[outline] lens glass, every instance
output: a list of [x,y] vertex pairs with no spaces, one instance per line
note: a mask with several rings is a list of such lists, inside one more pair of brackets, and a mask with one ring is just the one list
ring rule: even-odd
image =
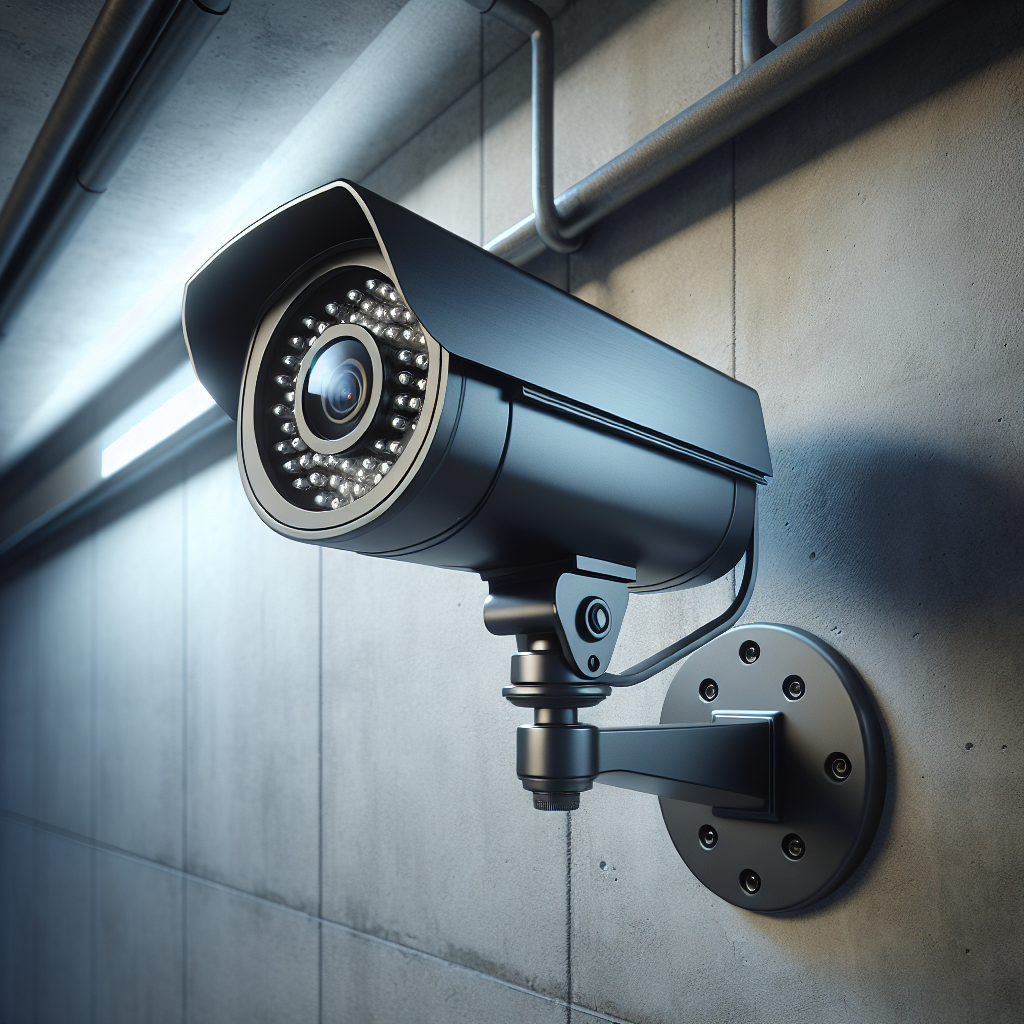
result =
[[358,427],[370,395],[373,369],[369,354],[361,342],[353,338],[342,338],[327,346],[317,355],[304,382],[302,398],[304,414],[311,428],[324,439],[341,439]]
[[324,379],[325,374],[319,374],[309,382],[309,391],[321,394],[324,411],[333,420],[339,423],[345,423],[351,420],[363,407],[366,376],[364,369],[357,360],[349,358],[330,369],[329,375]]

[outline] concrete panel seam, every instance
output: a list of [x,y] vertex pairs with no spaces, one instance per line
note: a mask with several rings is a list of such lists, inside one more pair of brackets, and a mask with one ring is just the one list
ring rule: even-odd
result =
[[318,777],[317,846],[318,850],[317,905],[317,915],[320,920],[317,933],[317,1017],[319,1024],[323,1022],[323,864],[324,842],[323,828],[324,810],[324,769],[323,748],[324,726],[324,689],[323,685],[324,645],[324,619],[323,548],[319,548],[317,568],[318,576],[317,590],[318,698],[317,706],[318,718]]
[[357,938],[384,946],[393,950],[465,972],[475,977],[564,1008],[569,1012],[576,1011],[613,1024],[633,1024],[633,1022],[543,994],[427,952],[370,934],[264,898],[224,884],[147,858],[123,849],[11,811],[0,809],[0,817],[35,830],[52,834],[94,850],[105,852],[185,880],[193,881],[224,893],[266,906],[319,925],[320,929],[331,928]]
[[[181,846],[181,865],[188,865],[188,780],[188,712],[188,645],[189,641],[188,622],[188,596],[189,590],[188,563],[189,505],[188,500],[189,488],[184,482],[181,489],[181,680]],[[188,1020],[188,901],[187,886],[182,885],[181,900],[181,948],[182,966],[181,989],[183,1024]],[[187,483],[189,473],[187,464],[183,464],[183,475]]]
[[[572,811],[566,813],[566,989],[567,1003],[571,1007],[573,994],[572,983]],[[567,1024],[571,1024],[571,1010],[567,1010]]]
[[535,997],[551,1004],[565,1008],[569,1012],[578,1011],[615,1024],[634,1024],[632,1022],[546,995],[455,962],[447,960],[434,954],[378,937],[338,923],[324,920],[321,924],[327,928],[332,928],[357,938],[378,944],[402,953],[412,955],[430,962],[455,968],[477,978],[529,996]]

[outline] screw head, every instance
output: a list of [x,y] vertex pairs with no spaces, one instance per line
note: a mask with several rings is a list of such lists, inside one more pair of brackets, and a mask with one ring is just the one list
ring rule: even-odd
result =
[[782,848],[786,857],[792,860],[798,860],[805,854],[805,844],[801,837],[795,834],[790,834],[785,836],[782,842]]
[[604,602],[594,601],[588,610],[588,624],[592,632],[596,635],[602,635],[606,633],[610,627],[611,621],[610,612]]
[[826,759],[825,768],[826,774],[835,781],[841,782],[846,780],[850,775],[852,768],[850,760],[843,752],[834,752]]
[[744,891],[751,895],[756,894],[759,890],[761,886],[761,880],[758,874],[751,869],[744,869],[740,874],[739,879],[741,887]]
[[601,597],[588,597],[579,605],[577,613],[577,630],[580,636],[587,642],[596,642],[609,635],[612,625],[612,613],[607,603]]
[[600,662],[597,656],[591,655],[588,660],[588,667],[590,671],[596,672],[600,666]]
[[701,826],[698,832],[699,841],[704,848],[710,850],[715,846],[718,840],[718,834],[715,828],[710,825],[706,824]]
[[718,685],[714,679],[706,678],[701,683],[699,687],[699,696],[706,702],[711,702],[715,700],[719,692]]
[[760,655],[760,647],[755,641],[749,640],[743,643],[739,650],[739,655],[742,661],[747,664],[752,664],[756,662]]
[[783,691],[786,698],[792,701],[798,700],[803,696],[806,691],[804,681],[798,676],[794,675],[787,678],[783,684]]

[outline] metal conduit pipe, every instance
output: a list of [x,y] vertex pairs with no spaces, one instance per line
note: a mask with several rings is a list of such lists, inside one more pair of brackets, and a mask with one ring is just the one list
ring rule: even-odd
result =
[[84,218],[152,117],[230,4],[230,0],[107,0],[80,52],[0,212],[0,330]]
[[775,48],[768,34],[768,0],[742,0],[741,7],[741,66],[744,70]]
[[[578,238],[593,225],[733,137],[948,4],[951,0],[848,0],[844,4],[769,53],[557,197],[554,204],[565,237]],[[486,249],[520,266],[541,254],[546,246],[532,214],[485,244]]]
[[528,0],[466,0],[483,13],[489,13],[530,37],[532,54],[531,97],[532,131],[532,197],[536,230],[543,243],[552,250],[564,253],[576,251],[582,243],[580,239],[566,237],[555,203],[553,164],[554,133],[553,128],[554,43],[552,22],[544,10]]

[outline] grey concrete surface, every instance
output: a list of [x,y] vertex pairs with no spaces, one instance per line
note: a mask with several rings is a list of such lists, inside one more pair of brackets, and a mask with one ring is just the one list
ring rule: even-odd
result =
[[82,1021],[91,1019],[93,1002],[93,975],[92,968],[94,909],[92,898],[95,850],[86,845],[46,831],[36,831],[34,836],[33,943],[34,1019],[41,1021]]
[[184,648],[183,617],[183,488],[177,487],[107,526],[96,536],[96,661],[101,668],[96,677],[96,839],[175,867],[182,867],[183,743],[184,689],[182,683]]
[[[859,668],[880,705],[893,761],[881,832],[861,869],[837,895],[805,913],[766,918],[732,908],[701,887],[675,853],[654,798],[598,785],[572,815],[535,813],[514,775],[514,728],[524,717],[499,697],[513,644],[482,629],[484,587],[476,577],[287,543],[263,526],[246,503],[233,458],[187,468],[138,509],[51,553],[0,585],[0,1018],[155,1019],[177,1012],[189,1020],[580,1020],[913,1024],[1020,1019],[1022,946],[1021,451],[1022,308],[1022,17],[1019,4],[957,4],[598,226],[579,255],[540,259],[529,270],[759,389],[776,472],[762,499],[761,575],[747,619],[789,622],[827,638]],[[557,172],[568,183],[726,78],[736,65],[736,3],[664,1],[570,6],[558,17]],[[470,72],[459,98],[366,178],[371,187],[477,242],[529,209],[526,51],[504,27],[485,24],[462,55],[490,72],[481,89]],[[733,595],[729,576],[704,589],[632,600],[612,668],[623,669],[720,611]],[[671,671],[584,714],[599,725],[657,723]]]
[[323,917],[557,997],[565,998],[565,817],[537,814],[515,775],[514,732],[525,716],[499,696],[514,642],[485,633],[481,613],[486,588],[477,577],[427,567],[383,562],[327,550],[324,559],[324,806]]
[[83,835],[92,835],[94,822],[93,789],[94,756],[93,695],[95,682],[93,654],[94,634],[94,544],[90,538],[58,554],[40,568],[34,595],[36,603],[34,622],[37,647],[36,652],[34,743],[34,816],[58,826]]
[[34,831],[26,825],[0,817],[0,907],[4,908],[0,922],[0,1017],[6,1021],[32,1020],[34,1008],[35,934],[34,919],[34,888],[35,862]]
[[481,141],[481,88],[477,86],[469,91],[441,114],[396,153],[374,170],[365,180],[366,186],[379,194],[397,201],[420,215],[477,244],[481,243],[482,176]]
[[188,871],[309,912],[318,910],[319,858],[319,553],[315,547],[294,544],[269,531],[250,510],[233,458],[192,476],[186,483],[186,549],[185,564],[187,745],[185,755],[186,821],[186,863]]
[[184,1006],[183,967],[183,882],[181,874],[156,867],[144,861],[100,850],[96,852],[95,943],[95,1020],[107,1024],[176,1024],[183,1019]]
[[563,1024],[566,1018],[564,1006],[552,1000],[498,982],[492,977],[469,970],[445,960],[374,940],[363,935],[327,925],[323,929],[323,1024],[347,1024],[356,1020],[363,1024],[477,1024],[483,1020],[491,1024]]
[[319,924],[308,916],[189,878],[186,897],[187,960],[186,971],[187,1020],[199,1024],[316,1024],[319,1010]]
[[35,684],[37,649],[34,612],[35,608],[34,592],[37,582],[34,575],[24,574],[6,582],[0,592],[0,620],[3,624],[3,642],[0,646],[0,678],[3,682],[0,692],[0,806],[7,810],[31,817],[34,810],[35,746]]

